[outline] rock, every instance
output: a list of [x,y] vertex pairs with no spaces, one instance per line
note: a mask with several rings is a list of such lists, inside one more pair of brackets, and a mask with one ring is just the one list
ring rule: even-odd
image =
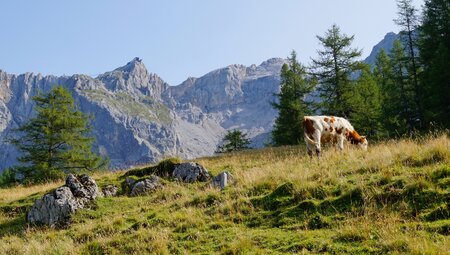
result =
[[218,174],[218,175],[214,177],[211,183],[211,187],[219,187],[223,190],[229,183],[232,179],[232,175],[227,171],[225,171]]
[[145,179],[141,181],[136,182],[133,186],[130,193],[130,196],[135,196],[146,195],[151,192],[155,190],[161,186],[159,177],[151,174],[150,178]]
[[126,177],[125,182],[125,183],[129,188],[133,187],[134,183],[135,185],[136,180],[130,177]]
[[54,191],[47,194],[42,198],[35,201],[35,203],[27,214],[26,218],[27,222],[44,224],[52,227],[59,226],[64,226],[69,224],[71,215],[73,213],[77,210],[85,207],[87,203],[93,200],[97,197],[98,187],[95,181],[87,175],[83,175],[76,177],[70,173],[66,180],[66,185],[58,188]]
[[89,200],[94,200],[96,197],[98,193],[98,187],[95,181],[91,178],[88,175],[84,174],[78,177],[78,178],[71,174],[69,174],[66,179],[66,186],[69,187],[74,196],[78,198],[86,198]]
[[118,188],[114,185],[108,185],[102,188],[102,192],[104,197],[109,197],[116,196],[118,191]]
[[185,163],[182,163],[175,168],[173,172],[173,178],[176,180],[184,182],[194,182],[199,181],[204,182],[209,180],[210,176],[208,170],[201,165],[197,163],[193,162],[189,162]]
[[[40,91],[47,92],[54,84],[58,84],[70,90],[80,110],[85,113],[95,113],[95,117],[92,121],[92,134],[96,139],[96,147],[101,155],[111,158],[111,167],[122,169],[153,162],[175,155],[185,158],[193,158],[212,155],[227,129],[242,127],[242,131],[247,133],[252,140],[262,145],[265,139],[259,135],[270,133],[277,111],[268,103],[275,100],[274,94],[279,92],[279,79],[281,67],[286,61],[282,59],[271,59],[258,66],[247,67],[239,65],[233,65],[213,71],[198,78],[191,78],[177,86],[171,86],[154,73],[149,72],[141,59],[136,58],[123,66],[94,78],[87,75],[56,76],[27,73],[19,75],[9,74],[0,69],[0,140],[7,138],[15,127],[20,126],[34,116],[32,97]],[[0,143],[0,170],[16,165],[20,153],[11,143]]]

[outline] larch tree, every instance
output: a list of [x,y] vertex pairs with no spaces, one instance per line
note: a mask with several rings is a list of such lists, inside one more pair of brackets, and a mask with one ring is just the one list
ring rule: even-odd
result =
[[316,36],[323,48],[317,51],[318,55],[317,59],[312,59],[312,69],[319,83],[318,90],[322,100],[321,105],[322,113],[327,114],[340,116],[349,118],[352,112],[353,107],[351,102],[354,91],[354,84],[351,79],[351,75],[361,68],[360,62],[356,60],[361,56],[361,50],[350,47],[355,36],[348,36],[342,33],[335,23],[323,36]]
[[64,87],[56,86],[51,91],[46,94],[39,94],[33,98],[37,115],[15,130],[19,134],[18,138],[11,139],[11,142],[22,152],[22,156],[17,159],[22,164],[14,169],[15,172],[23,176],[23,181],[28,182],[40,182],[62,178],[65,173],[72,172],[87,171],[99,168],[105,162],[98,156],[92,152],[91,147],[94,140],[91,136],[90,138],[89,117],[76,109],[74,100],[69,92]]

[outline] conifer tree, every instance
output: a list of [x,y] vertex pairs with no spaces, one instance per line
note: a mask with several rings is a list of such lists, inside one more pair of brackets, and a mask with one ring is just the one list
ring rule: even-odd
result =
[[17,159],[22,165],[15,168],[15,172],[22,174],[25,182],[41,182],[61,178],[66,172],[75,172],[85,170],[92,170],[99,167],[103,163],[100,157],[92,153],[91,146],[93,142],[93,138],[89,136],[90,129],[88,117],[80,111],[76,110],[73,98],[65,88],[58,86],[52,89],[48,94],[39,94],[33,98],[37,115],[15,130],[22,136],[10,140],[22,153],[22,156]]
[[390,54],[392,70],[392,78],[395,85],[393,87],[391,91],[389,91],[391,103],[393,104],[392,108],[397,108],[397,114],[396,132],[399,134],[412,133],[416,126],[414,115],[415,115],[415,109],[417,109],[414,104],[414,91],[409,80],[407,73],[407,69],[408,61],[405,55],[402,43],[398,40],[396,40]]
[[249,145],[251,141],[247,138],[247,134],[246,134],[239,130],[234,130],[232,131],[228,131],[224,138],[223,139],[223,145],[219,146],[216,152],[219,153],[226,153],[244,150],[246,149],[250,149]]
[[398,18],[394,20],[396,24],[400,26],[401,28],[400,34],[401,40],[405,48],[407,62],[406,63],[406,69],[408,76],[408,82],[412,83],[414,104],[417,109],[411,109],[417,120],[416,126],[419,128],[423,128],[423,105],[422,100],[423,92],[419,82],[419,66],[417,62],[417,42],[418,38],[417,35],[419,22],[419,18],[417,14],[417,9],[413,5],[411,0],[397,0]]
[[398,125],[399,121],[398,119],[399,105],[398,100],[399,102],[398,94],[396,91],[395,83],[393,80],[393,71],[392,64],[390,58],[386,53],[383,48],[378,54],[376,58],[375,65],[373,71],[374,76],[380,90],[381,112],[381,118],[383,121],[383,129],[386,133],[385,136],[389,137],[397,135]]
[[350,75],[361,68],[360,64],[356,59],[361,56],[361,51],[350,46],[355,36],[349,36],[342,34],[339,27],[334,24],[325,34],[325,36],[317,36],[323,49],[318,50],[318,59],[312,59],[313,63],[312,67],[319,82],[318,90],[322,99],[321,109],[324,114],[336,115],[349,118],[353,107],[351,103],[353,89],[353,85]]
[[427,121],[436,123],[443,127],[450,127],[450,58],[450,2],[447,0],[426,0],[423,11],[423,21],[420,27],[420,36],[419,45],[421,62],[423,66],[423,70],[422,81],[424,89],[425,100],[425,117]]
[[297,56],[295,51],[292,51],[291,55],[288,59],[289,63],[282,66],[280,78],[281,78],[281,84],[280,93],[277,94],[278,102],[272,103],[273,107],[278,110],[278,116],[275,121],[275,125],[272,134],[272,141],[275,146],[287,145],[292,145],[297,144],[303,141],[302,121],[304,116],[312,114],[312,103],[307,101],[306,96],[314,89],[314,81],[309,77],[308,77],[305,69],[297,60]]
[[353,95],[350,99],[349,102],[353,109],[352,110],[351,118],[352,124],[356,126],[361,132],[373,137],[378,137],[382,136],[382,128],[380,124],[381,118],[381,101],[380,88],[376,81],[375,76],[372,74],[370,65],[362,64],[361,66],[362,70],[353,87]]

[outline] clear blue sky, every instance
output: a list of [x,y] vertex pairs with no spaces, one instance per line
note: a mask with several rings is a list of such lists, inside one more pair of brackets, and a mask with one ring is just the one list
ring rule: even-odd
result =
[[[171,85],[177,85],[189,76],[198,77],[212,70],[232,64],[259,64],[270,57],[287,57],[292,49],[296,50],[301,61],[306,64],[310,62],[310,57],[314,57],[318,46],[316,35],[322,35],[334,23],[338,24],[346,34],[355,35],[354,46],[363,49],[363,57],[367,56],[375,44],[381,40],[386,33],[392,31],[397,32],[398,28],[392,20],[396,17],[396,6],[394,0],[211,0],[78,0],[74,1],[52,0],[0,0],[0,69],[15,74],[30,72],[56,75],[81,73],[95,75],[114,69],[125,64],[136,56],[142,58],[148,70],[159,75]],[[413,0],[419,9],[424,0]]]

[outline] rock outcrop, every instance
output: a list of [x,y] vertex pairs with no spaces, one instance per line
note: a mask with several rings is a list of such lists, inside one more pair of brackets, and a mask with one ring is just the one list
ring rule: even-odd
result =
[[146,195],[155,190],[161,187],[160,177],[153,175],[151,175],[151,176],[143,180],[133,183],[131,189],[130,196],[137,196]]
[[197,163],[193,162],[189,162],[185,163],[182,163],[175,167],[175,168],[173,172],[173,179],[183,182],[190,182],[190,183],[198,181],[202,182],[206,182],[210,179],[210,175],[207,169],[201,165]]
[[95,180],[86,175],[82,175],[78,177],[70,174],[66,180],[66,185],[58,188],[54,191],[45,195],[42,199],[37,199],[26,216],[27,222],[34,224],[44,224],[52,227],[59,226],[64,226],[70,223],[70,217],[76,210],[84,208],[88,203],[96,198],[98,190]]

